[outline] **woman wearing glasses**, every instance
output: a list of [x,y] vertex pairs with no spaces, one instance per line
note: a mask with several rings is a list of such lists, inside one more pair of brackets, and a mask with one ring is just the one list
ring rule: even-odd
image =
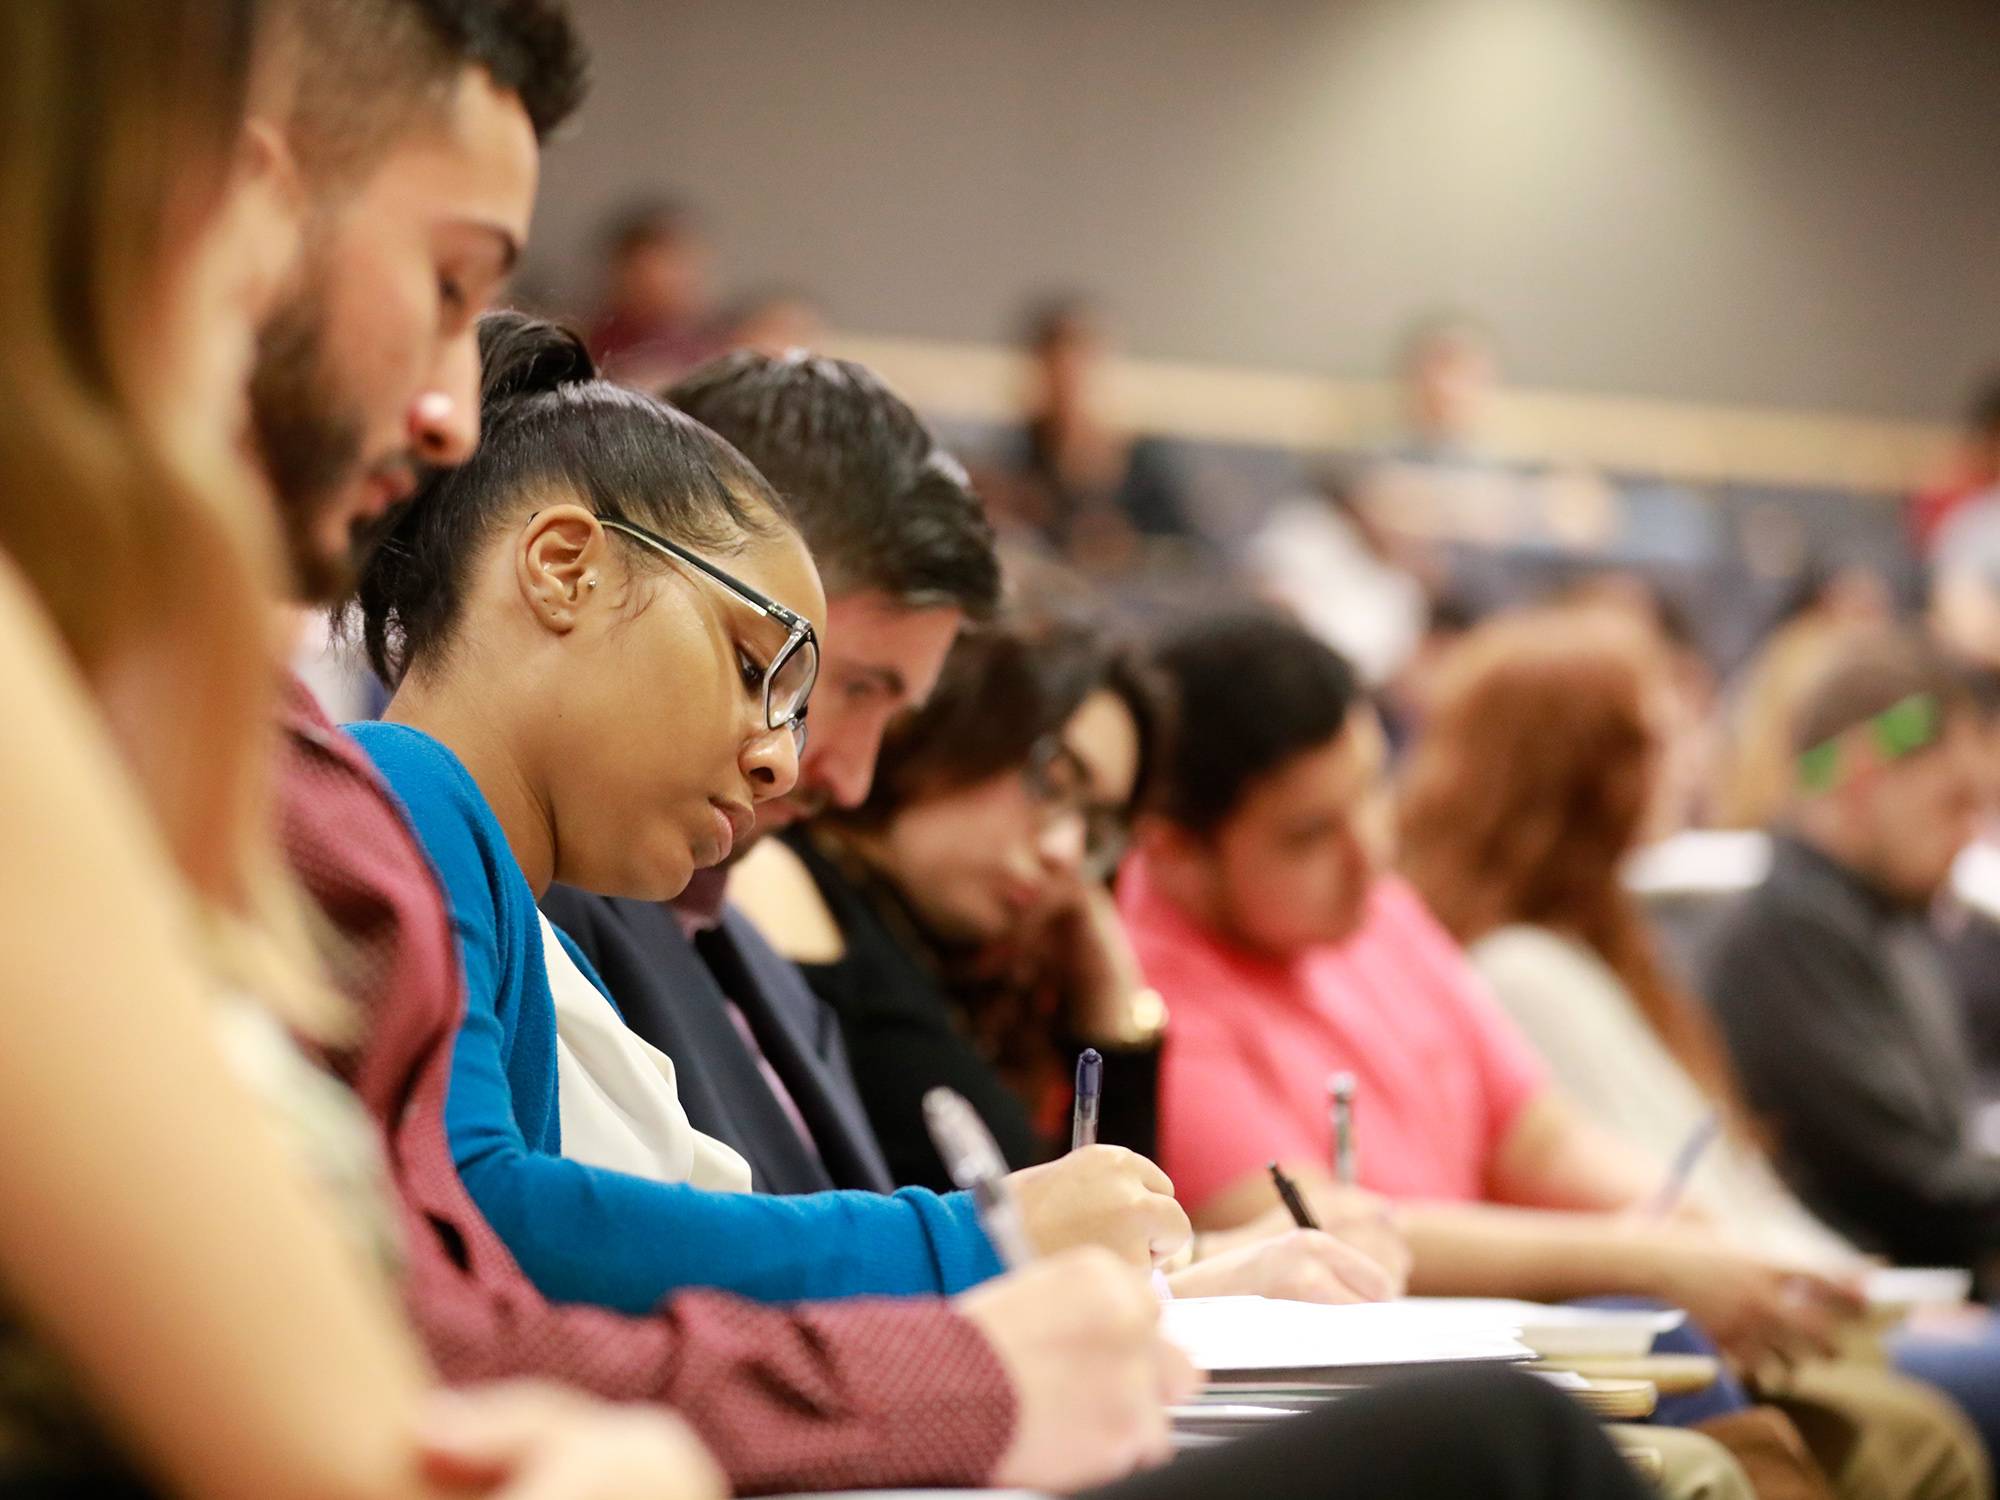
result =
[[[838,1015],[861,1096],[897,1181],[933,1188],[950,1184],[921,1119],[924,1092],[947,1085],[971,1101],[1017,1171],[1070,1148],[1077,1058],[1088,1047],[1102,1056],[1099,1139],[1148,1155],[1154,1144],[1164,1007],[1140,975],[1107,888],[1133,811],[1142,802],[1167,729],[1161,699],[1140,662],[1078,618],[1015,617],[962,635],[928,704],[886,738],[869,800],[856,812],[827,815],[758,850],[738,871],[731,890]],[[1354,1244],[1278,1219],[1210,1240],[1169,1281],[1176,1296],[1248,1294],[1332,1303],[1378,1299],[1398,1293],[1408,1258],[1392,1235],[1370,1233]]]
[[675,1287],[713,1286],[776,1302],[871,1293],[957,1292],[997,1270],[963,1200],[840,1194],[784,1199],[754,1195],[742,1158],[689,1125],[676,1097],[673,1064],[624,1026],[584,959],[536,910],[536,899],[554,880],[610,895],[664,901],[729,854],[761,803],[792,788],[817,666],[822,589],[802,540],[762,478],[719,437],[649,398],[599,380],[574,336],[518,314],[483,321],[483,441],[471,463],[431,478],[375,549],[358,594],[371,659],[395,691],[384,722],[354,731],[405,806],[449,896],[467,993],[445,1116],[464,1184],[530,1276],[550,1297],[645,1313]]
[[944,1188],[950,1181],[922,1123],[921,1096],[934,1085],[951,1085],[975,1104],[1015,1169],[1047,1159],[1069,1147],[1074,1067],[1081,1049],[1094,1046],[1104,1059],[1100,1139],[1151,1156],[1155,1145],[1157,1068],[1165,1011],[1138,973],[1105,886],[1162,735],[1161,712],[1142,672],[1086,623],[1070,619],[1015,620],[962,636],[927,707],[886,739],[869,801],[854,813],[831,815],[787,838],[813,883],[777,879],[781,857],[749,860],[736,885],[739,898],[798,962],[840,1018],[863,1098],[897,1181]]

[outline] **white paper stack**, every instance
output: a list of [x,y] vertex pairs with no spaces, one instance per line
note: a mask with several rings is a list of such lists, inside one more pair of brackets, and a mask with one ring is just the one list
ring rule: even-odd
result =
[[1162,1305],[1163,1330],[1216,1385],[1366,1385],[1411,1368],[1527,1362],[1535,1352],[1490,1317],[1473,1319],[1418,1300],[1339,1306],[1277,1301],[1254,1297],[1179,1299]]
[[1677,1309],[1623,1309],[1541,1304],[1515,1299],[1404,1299],[1408,1303],[1428,1308],[1468,1329],[1481,1327],[1506,1333],[1530,1347],[1537,1357],[1545,1359],[1634,1358],[1650,1353],[1657,1337],[1683,1325],[1687,1314]]

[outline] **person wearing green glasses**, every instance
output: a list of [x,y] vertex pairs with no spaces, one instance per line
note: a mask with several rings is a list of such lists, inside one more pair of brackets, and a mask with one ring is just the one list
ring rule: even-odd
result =
[[1777,1159],[1794,1190],[1819,1217],[1866,1250],[1905,1264],[1965,1266],[1990,1277],[2000,1262],[2000,1160],[1973,1138],[1970,1056],[1929,911],[1984,811],[1988,779],[1979,712],[1966,683],[1934,648],[1918,636],[1887,632],[1860,637],[1844,648],[1805,695],[1794,718],[1795,777],[1790,809],[1776,832],[1771,874],[1726,916],[1710,949],[1703,980],[1742,1078],[1750,1111],[1770,1129]]

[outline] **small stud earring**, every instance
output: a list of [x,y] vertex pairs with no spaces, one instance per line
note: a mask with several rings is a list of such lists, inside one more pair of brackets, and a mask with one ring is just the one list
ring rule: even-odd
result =
[[598,587],[599,580],[594,576],[586,578],[586,587],[590,589],[594,589]]

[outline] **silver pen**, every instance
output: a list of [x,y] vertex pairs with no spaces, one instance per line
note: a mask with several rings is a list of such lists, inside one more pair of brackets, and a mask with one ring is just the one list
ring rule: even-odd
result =
[[1331,1075],[1328,1082],[1329,1104],[1333,1131],[1335,1179],[1339,1184],[1350,1186],[1357,1182],[1357,1163],[1354,1136],[1354,1106],[1357,1083],[1354,1073],[1339,1070]]
[[1007,1165],[993,1137],[970,1104],[958,1092],[939,1086],[923,1095],[923,1112],[928,1132],[954,1183],[972,1195],[980,1223],[1004,1267],[1011,1270],[1030,1262],[1035,1254],[1018,1206],[1006,1184]]

